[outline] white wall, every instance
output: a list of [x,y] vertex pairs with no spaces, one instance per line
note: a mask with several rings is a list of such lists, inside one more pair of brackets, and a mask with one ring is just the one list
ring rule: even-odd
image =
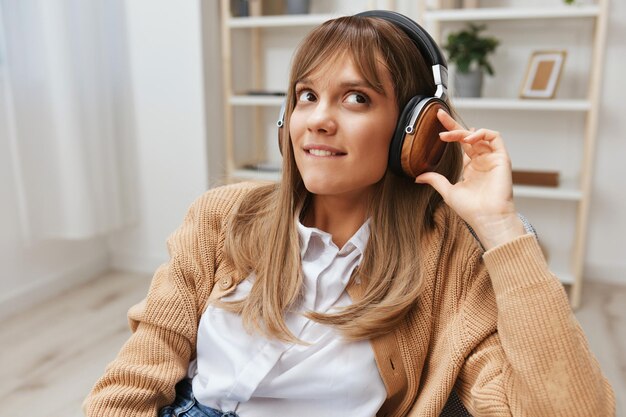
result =
[[112,264],[114,268],[153,272],[159,264],[167,260],[166,239],[182,221],[187,209],[194,199],[207,189],[208,183],[203,75],[202,32],[200,24],[200,1],[134,0],[126,2],[134,107],[134,115],[137,144],[139,185],[139,222],[137,226],[113,235],[108,242],[112,257]]
[[[19,206],[11,155],[11,140],[6,117],[6,108],[0,99],[0,266],[0,317],[7,315],[36,304],[46,298],[61,292],[104,271],[108,265],[108,255],[105,241],[101,238],[87,241],[45,241],[27,245],[20,228]],[[3,92],[2,83],[0,79],[0,97]]]
[[626,211],[626,126],[624,114],[624,99],[626,95],[626,85],[624,78],[626,64],[626,1],[614,0],[610,3],[609,24],[601,106],[591,208],[590,215],[588,249],[586,259],[586,277],[590,279],[607,280],[626,284]]
[[[166,0],[133,0],[125,2],[129,40],[128,51],[131,63],[132,102],[128,107],[133,109],[129,119],[132,125],[124,127],[135,131],[137,142],[136,156],[139,196],[138,221],[135,226],[111,235],[108,239],[102,238],[85,241],[49,241],[27,246],[22,240],[11,154],[10,138],[6,107],[0,102],[0,256],[0,317],[10,314],[94,277],[110,267],[153,272],[159,264],[167,260],[166,239],[181,222],[191,202],[208,188],[208,169],[206,144],[202,40],[200,0],[177,2]],[[215,166],[219,164],[219,155],[211,155]],[[0,94],[3,88],[2,74],[0,70]],[[213,80],[214,89],[219,87],[219,80]],[[214,48],[220,44],[212,42]]]
[[[0,266],[0,318],[27,308],[95,276],[108,268],[109,259],[105,240],[101,238],[76,241],[59,241],[49,240],[30,242],[26,239],[22,224],[16,175],[19,167],[15,166],[15,147],[14,126],[11,122],[12,116],[4,57],[0,61]],[[45,183],[46,179],[44,174],[39,176],[41,183]],[[33,120],[32,124],[37,124],[37,120]]]

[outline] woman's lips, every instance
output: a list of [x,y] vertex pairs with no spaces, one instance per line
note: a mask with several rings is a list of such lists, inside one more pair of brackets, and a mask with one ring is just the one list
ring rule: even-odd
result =
[[303,148],[305,152],[311,155],[320,157],[341,156],[346,155],[346,153],[334,148],[322,145],[308,145]]
[[316,149],[310,149],[308,152],[313,155],[318,156],[335,156],[338,154],[326,150]]

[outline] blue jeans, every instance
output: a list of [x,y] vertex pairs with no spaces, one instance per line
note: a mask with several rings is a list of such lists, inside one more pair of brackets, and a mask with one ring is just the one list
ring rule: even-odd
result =
[[236,413],[231,411],[225,412],[208,407],[201,404],[194,397],[192,389],[191,380],[185,379],[176,384],[176,397],[174,403],[161,409],[159,413],[159,417],[239,417]]

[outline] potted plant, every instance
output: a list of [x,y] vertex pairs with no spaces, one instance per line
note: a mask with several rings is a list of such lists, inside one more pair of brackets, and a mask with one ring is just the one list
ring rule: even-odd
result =
[[455,88],[455,95],[459,97],[480,97],[482,88],[483,75],[485,72],[490,75],[494,75],[493,68],[488,60],[488,56],[496,51],[499,42],[495,37],[481,36],[480,32],[486,29],[486,25],[469,24],[467,28],[457,32],[449,33],[447,40],[447,44],[443,47],[448,53],[450,62],[455,65],[456,69]]

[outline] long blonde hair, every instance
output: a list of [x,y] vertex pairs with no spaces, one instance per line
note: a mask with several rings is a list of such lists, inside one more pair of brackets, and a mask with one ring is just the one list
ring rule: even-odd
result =
[[[285,125],[280,144],[283,155],[282,178],[279,183],[256,188],[247,195],[230,221],[224,250],[243,276],[254,273],[255,280],[249,295],[241,301],[219,303],[222,307],[240,314],[247,328],[281,340],[299,342],[286,326],[284,315],[298,305],[303,290],[299,239],[295,219],[310,198],[297,168],[289,134],[289,119],[295,104],[294,89],[297,82],[312,73],[324,63],[348,53],[370,86],[382,89],[382,79],[378,64],[382,58],[391,76],[399,110],[415,95],[434,94],[435,87],[430,70],[417,48],[406,34],[389,22],[377,18],[348,16],[326,22],[315,29],[302,41],[293,59],[286,101]],[[369,241],[361,263],[351,279],[359,278],[364,289],[363,298],[333,314],[305,313],[311,320],[334,326],[349,340],[369,339],[386,333],[393,329],[413,306],[423,287],[420,272],[418,244],[433,225],[433,214],[442,200],[438,193],[429,186],[415,184],[412,179],[399,176],[388,170],[377,185],[368,211],[371,217]],[[462,160],[460,148],[457,144],[450,144],[436,169],[454,183],[460,175]]]

